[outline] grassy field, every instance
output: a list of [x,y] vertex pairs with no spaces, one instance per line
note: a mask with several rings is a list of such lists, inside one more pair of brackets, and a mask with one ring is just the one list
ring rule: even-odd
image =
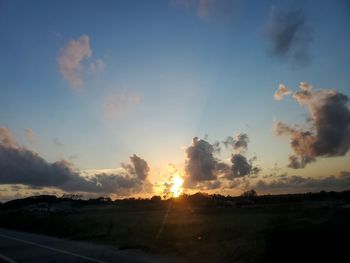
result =
[[111,207],[103,209],[87,209],[66,213],[33,213],[20,211],[0,212],[0,226],[19,230],[40,233],[67,238],[114,245],[122,249],[140,249],[150,253],[175,255],[183,258],[187,261],[200,262],[287,262],[325,260],[329,260],[333,262],[345,252],[350,235],[350,209],[335,207],[307,207],[300,205],[273,205],[261,207],[246,207],[206,208],[196,209],[189,207],[181,207],[169,203],[168,208],[156,209],[124,209]]

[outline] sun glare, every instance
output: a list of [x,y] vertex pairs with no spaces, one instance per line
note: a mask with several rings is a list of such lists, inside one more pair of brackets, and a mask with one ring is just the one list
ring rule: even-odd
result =
[[174,197],[178,197],[182,194],[183,190],[182,186],[184,181],[183,178],[178,175],[176,175],[172,178],[171,183],[172,185],[170,190],[172,194]]

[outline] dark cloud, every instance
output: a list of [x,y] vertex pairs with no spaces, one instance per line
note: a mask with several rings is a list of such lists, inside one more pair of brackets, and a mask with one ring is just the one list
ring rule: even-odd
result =
[[350,173],[344,171],[338,176],[331,176],[315,178],[307,177],[295,176],[280,176],[274,180],[268,181],[259,180],[256,184],[251,186],[259,192],[268,193],[285,193],[308,192],[313,192],[323,190],[327,190],[340,191],[349,189],[350,185]]
[[76,191],[98,193],[104,193],[126,195],[139,192],[148,184],[147,177],[149,172],[149,168],[146,161],[135,155],[130,157],[131,164],[127,166],[131,169],[125,169],[117,174],[107,174],[103,173],[85,177],[68,161],[62,160],[52,163],[48,162],[38,154],[24,147],[18,145],[13,138],[9,129],[5,128],[0,128],[0,184],[21,184],[33,187],[52,187],[60,189],[64,191]]
[[222,143],[227,147],[231,146],[235,153],[231,155],[231,168],[229,174],[227,171],[225,174],[227,178],[232,179],[245,176],[247,175],[256,174],[261,170],[256,166],[254,164],[256,157],[248,160],[246,156],[245,157],[245,152],[248,147],[249,139],[248,135],[243,133],[239,133],[234,137],[228,136]]
[[244,153],[248,146],[249,139],[246,134],[239,134],[234,138],[230,136],[222,143],[227,147],[231,147],[234,151],[231,157],[231,165],[217,158],[214,154],[220,152],[215,148],[220,148],[217,143],[211,144],[208,142],[197,137],[193,138],[193,143],[187,148],[186,153],[187,153],[186,170],[185,187],[201,189],[202,190],[208,190],[218,188],[222,185],[225,180],[233,180],[240,177],[259,174],[260,169],[255,165],[256,157],[247,159]]
[[349,177],[350,179],[350,171],[341,171],[340,174],[341,177],[346,178],[344,177]]
[[138,178],[142,180],[146,179],[150,171],[150,169],[146,161],[134,154],[135,155],[130,156],[130,158],[131,164],[126,164],[122,163],[122,167],[126,170],[129,172],[127,173],[134,175]]
[[204,140],[197,138],[199,137],[194,137],[193,140],[192,145],[189,146],[186,151],[187,156],[187,160],[185,169],[191,181],[196,182],[215,180],[217,177],[216,173],[218,164],[219,163],[218,159],[214,157],[215,150],[212,144]]
[[[98,192],[109,194],[115,194],[123,196],[127,196],[133,194],[144,192],[148,189],[145,188],[148,187],[149,182],[145,180],[142,180],[133,174],[130,174],[123,172],[116,174],[105,174],[107,173],[96,174],[88,178],[89,181],[93,183],[93,187],[90,192]],[[97,191],[95,186],[98,186]]]
[[226,186],[225,187],[225,188],[230,189],[239,189],[243,191],[247,190],[252,188],[250,180],[246,177],[241,177],[237,178],[234,178],[234,180],[230,180]]
[[241,177],[231,181],[226,186],[226,188],[231,189],[239,189],[241,190],[254,189],[260,194],[274,194],[297,193],[314,192],[318,192],[322,190],[329,191],[339,191],[348,190],[350,186],[350,171],[341,171],[337,177],[333,175],[322,177],[305,177],[294,175],[290,176],[286,174],[276,174],[264,176],[260,179],[251,179],[251,177]]
[[235,136],[236,137],[228,136],[223,142],[226,148],[227,147],[231,146],[235,151],[239,153],[239,152],[244,151],[247,149],[249,141],[248,135],[243,133],[240,133]]
[[232,168],[231,166],[232,172],[232,174],[228,177],[230,178],[234,178],[246,176],[248,175],[255,174],[259,173],[260,170],[261,169],[254,165],[254,160],[255,162],[256,158],[253,158],[249,160],[243,155],[241,154],[233,154],[231,158]]
[[310,115],[308,121],[310,125],[310,129],[304,129],[297,126],[290,126],[281,122],[275,123],[275,131],[277,135],[287,135],[291,139],[290,144],[295,154],[290,157],[290,163],[289,167],[294,168],[304,168],[308,163],[316,161],[316,157],[344,156],[350,150],[350,111],[347,104],[349,100],[347,96],[335,90],[313,90],[312,86],[306,83],[300,83],[300,90],[293,94],[293,98],[302,105],[308,108]]
[[306,165],[312,162],[316,161],[316,159],[315,158],[311,156],[307,156],[301,155],[299,157],[295,155],[290,155],[289,158],[289,162],[288,166],[289,168],[298,169],[305,168]]
[[231,159],[232,165],[232,176],[235,177],[240,177],[250,174],[251,169],[251,165],[248,162],[245,156],[244,156],[240,154],[233,154]]
[[208,190],[212,190],[220,188],[222,185],[222,181],[220,179],[216,179],[216,180],[202,182],[198,182],[196,185],[196,189],[199,190],[205,191]]
[[270,45],[270,51],[273,56],[286,60],[291,60],[300,64],[305,64],[310,60],[309,49],[309,45],[312,40],[312,31],[307,24],[304,12],[300,9],[287,11],[272,7],[269,19],[263,29],[263,36],[266,38]]
[[213,189],[220,186],[219,177],[223,174],[229,171],[229,166],[214,156],[214,154],[219,152],[220,148],[218,143],[211,144],[205,140],[194,137],[191,145],[187,148],[186,152],[187,156],[186,164],[185,168],[186,174],[184,186],[188,188],[207,189]]

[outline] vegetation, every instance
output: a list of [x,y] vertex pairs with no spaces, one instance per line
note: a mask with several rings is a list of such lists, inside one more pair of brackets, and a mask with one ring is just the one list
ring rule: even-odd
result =
[[[140,249],[152,253],[177,255],[186,261],[223,262],[286,262],[326,260],[333,262],[345,255],[347,241],[350,233],[350,211],[347,207],[350,201],[350,191],[339,193],[327,193],[269,196],[258,196],[254,194],[245,194],[240,197],[227,197],[219,195],[211,195],[199,194],[166,200],[155,197],[148,199],[128,199],[112,201],[105,198],[82,200],[44,196],[13,201],[1,205],[0,226],[19,230],[40,233],[67,238],[114,245],[121,249]],[[42,204],[46,202],[51,208],[61,202],[72,205],[60,210],[33,210],[33,204]]]

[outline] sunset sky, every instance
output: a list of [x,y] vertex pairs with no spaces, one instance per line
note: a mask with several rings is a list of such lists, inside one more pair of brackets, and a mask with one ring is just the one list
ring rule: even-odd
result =
[[[348,97],[350,93],[350,5],[348,1],[245,1],[231,0],[71,1],[28,1],[0,0],[0,201],[33,194],[73,192],[80,192],[87,196],[109,195],[115,198],[129,196],[148,196],[165,193],[172,186],[174,177],[184,178],[183,192],[204,191],[237,195],[247,188],[256,188],[258,193],[278,193],[350,189],[350,115]],[[239,155],[240,164],[231,160]],[[291,144],[290,140],[297,142],[300,147]],[[239,165],[243,162],[245,173]]]

